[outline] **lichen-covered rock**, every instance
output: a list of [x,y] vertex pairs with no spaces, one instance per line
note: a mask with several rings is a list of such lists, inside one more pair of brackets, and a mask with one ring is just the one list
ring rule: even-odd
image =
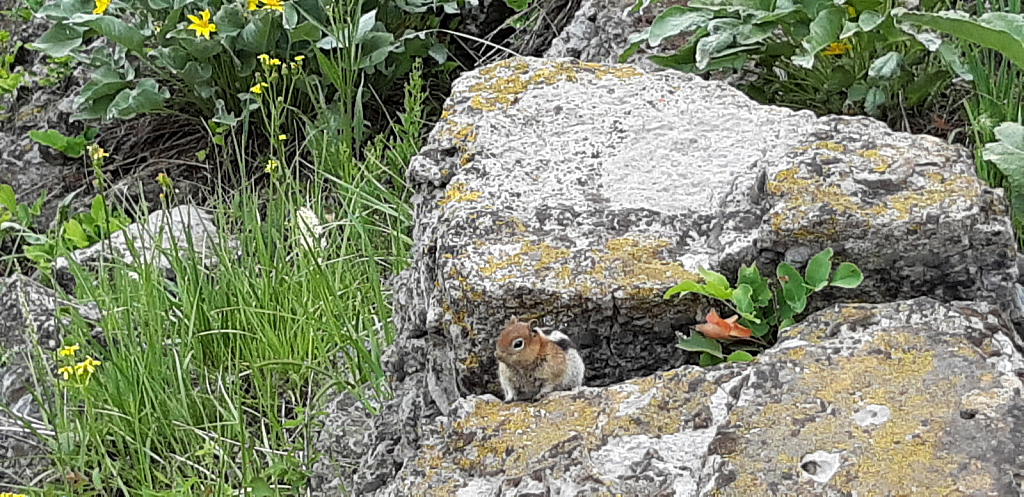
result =
[[1024,405],[1021,394],[1024,365],[1012,328],[995,307],[984,303],[943,304],[925,298],[884,305],[840,305],[817,313],[785,332],[780,343],[748,366],[729,365],[705,370],[691,366],[611,386],[555,394],[537,403],[502,403],[491,397],[470,397],[454,403],[451,413],[426,429],[419,451],[377,495],[663,495],[667,496],[756,495],[1015,495],[1015,480],[1024,475]]
[[50,430],[49,425],[39,425],[44,419],[34,396],[39,394],[37,374],[52,375],[52,352],[61,345],[61,329],[69,324],[70,318],[65,314],[58,318],[58,308],[72,308],[84,319],[97,322],[101,316],[95,305],[82,305],[61,299],[51,290],[24,276],[18,275],[0,280],[0,401],[6,409],[0,407],[0,491],[13,489],[15,485],[27,485],[45,470],[49,463],[39,455],[45,453],[46,445],[33,434],[33,430]]
[[380,472],[400,467],[422,434],[415,421],[450,414],[450,405],[469,394],[498,393],[492,343],[508,318],[514,314],[563,331],[578,343],[588,370],[586,385],[599,387],[687,364],[687,354],[674,347],[676,332],[698,322],[707,304],[694,296],[666,303],[663,292],[683,279],[697,279],[701,265],[733,277],[741,264],[757,262],[764,275],[785,259],[799,266],[825,247],[863,268],[867,279],[860,289],[818,293],[818,307],[845,300],[883,302],[929,295],[942,300],[983,300],[1013,310],[1014,240],[1003,199],[975,177],[966,151],[933,138],[896,133],[870,118],[825,117],[757,104],[727,85],[673,72],[648,73],[631,66],[516,58],[466,73],[456,81],[442,119],[407,172],[415,209],[413,264],[394,282],[398,340],[384,355],[384,367],[393,376],[396,399],[374,423],[373,445],[388,448],[368,457],[359,478],[361,482],[381,481]]
[[[182,257],[195,256],[204,267],[213,267],[219,262],[217,248],[222,236],[210,213],[198,207],[190,205],[182,205],[150,214],[145,222],[136,222],[112,234],[109,239],[86,248],[77,250],[70,255],[70,259],[83,266],[94,268],[102,261],[109,263],[114,261],[128,265],[135,264],[137,253],[140,259],[152,264],[171,280],[175,277],[169,254],[173,251]],[[69,292],[74,290],[75,280],[69,259],[61,256],[53,264],[54,273],[59,284]],[[225,240],[230,244],[234,244],[232,236],[225,235]]]

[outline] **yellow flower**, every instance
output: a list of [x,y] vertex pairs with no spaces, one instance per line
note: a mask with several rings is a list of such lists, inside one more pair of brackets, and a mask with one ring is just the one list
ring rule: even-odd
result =
[[856,17],[857,13],[855,8],[853,6],[849,6],[848,4],[847,9],[848,13],[850,17]]
[[209,10],[205,10],[200,13],[201,19],[199,17],[188,15],[188,17],[193,23],[186,29],[191,29],[196,31],[196,36],[198,37],[203,36],[210,40],[210,34],[216,31],[216,25],[210,22],[210,17],[211,15]]
[[837,42],[829,45],[822,53],[824,55],[841,55],[853,48],[849,43],[845,42]]
[[279,59],[275,58],[274,59],[270,59],[268,63],[269,65],[276,66],[281,65],[281,61]]
[[303,55],[298,55],[293,59],[297,62],[300,62],[305,59],[305,56]]
[[[66,366],[59,369],[58,371],[62,376],[64,380],[68,380],[70,377],[70,375],[74,373],[74,368],[70,366]],[[0,494],[1,497],[5,494]]]
[[285,10],[281,0],[261,0],[264,5],[262,8],[265,9],[271,9],[281,11]]
[[84,376],[88,374],[90,375],[95,372],[95,367],[101,364],[101,362],[93,359],[91,357],[87,357],[85,360],[79,363],[75,366],[75,372],[77,376]]
[[102,148],[95,144],[93,144],[86,147],[90,157],[94,160],[100,160],[105,157],[109,157],[109,153],[106,153]]
[[111,0],[95,0],[96,7],[93,11],[94,14],[103,14],[111,4]]
[[273,174],[278,169],[279,165],[278,161],[274,159],[269,159],[266,164],[265,171],[269,174]]
[[278,137],[279,141],[284,141],[287,139],[287,135],[285,134],[279,134]]
[[247,0],[247,9],[250,10],[256,10],[258,5],[258,0]]
[[261,82],[253,86],[250,90],[253,93],[259,94],[262,93],[263,89],[269,87],[269,84],[265,82]]
[[60,356],[71,357],[75,355],[76,351],[80,349],[79,344],[75,344],[70,346],[65,346],[57,352]]
[[264,64],[268,64],[270,60],[270,58],[268,54],[261,54],[257,57],[260,62]]

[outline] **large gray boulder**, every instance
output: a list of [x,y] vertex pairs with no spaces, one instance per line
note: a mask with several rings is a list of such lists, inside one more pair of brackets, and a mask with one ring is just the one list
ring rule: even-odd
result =
[[48,467],[48,460],[41,456],[46,453],[47,447],[44,441],[37,438],[36,432],[52,430],[36,401],[36,396],[52,391],[54,379],[53,354],[62,344],[62,329],[69,325],[71,317],[65,312],[59,313],[59,309],[70,310],[88,321],[98,321],[101,315],[95,305],[83,305],[62,299],[51,290],[24,276],[19,275],[0,280],[0,402],[6,409],[0,409],[0,492],[29,484]]
[[176,278],[172,261],[176,257],[187,258],[192,257],[204,267],[210,268],[219,264],[219,248],[223,239],[229,247],[237,247],[235,237],[220,232],[211,213],[194,205],[182,205],[151,213],[146,219],[132,224],[112,234],[108,239],[85,248],[74,251],[69,257],[59,257],[52,265],[56,280],[68,292],[74,291],[76,280],[72,263],[94,270],[99,268],[102,263],[131,266],[140,262],[150,263],[168,279]]
[[836,305],[783,332],[780,343],[749,366],[725,366],[706,369],[690,366],[610,386],[556,394],[537,403],[504,404],[491,397],[472,396],[455,402],[450,413],[425,427],[420,450],[377,495],[443,496],[586,495],[746,496],[767,495],[1019,495],[1019,481],[1024,472],[1024,403],[1021,396],[1024,362],[1015,333],[995,306],[983,303],[943,304],[924,298],[883,305]]
[[718,270],[732,278],[741,264],[756,262],[768,274],[784,259],[800,267],[814,253],[832,246],[838,259],[854,262],[864,270],[867,281],[854,291],[818,293],[818,308],[842,301],[885,302],[928,296],[944,301],[979,300],[1010,309],[1016,277],[1013,236],[1002,197],[975,178],[970,156],[962,149],[929,137],[895,133],[871,118],[825,117],[757,104],[727,85],[677,73],[558,60],[514,58],[463,75],[455,83],[443,117],[408,170],[416,216],[412,265],[394,283],[398,339],[385,355],[384,366],[393,379],[396,397],[375,420],[357,482],[357,494],[378,489],[419,450],[423,426],[454,412],[453,404],[465,396],[498,392],[492,343],[510,315],[537,319],[570,335],[579,345],[588,369],[587,386],[604,386],[692,364],[694,358],[674,347],[677,332],[697,323],[707,310],[707,302],[691,295],[672,303],[662,299],[663,292],[683,279],[698,279],[698,267]]

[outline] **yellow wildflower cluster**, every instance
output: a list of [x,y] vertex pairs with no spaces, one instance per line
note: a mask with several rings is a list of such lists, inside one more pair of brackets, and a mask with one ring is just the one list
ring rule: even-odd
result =
[[[95,8],[92,13],[100,15],[104,14],[107,9],[111,4],[111,0],[95,0]],[[1,497],[4,494],[0,494]]]
[[848,42],[843,41],[830,44],[822,53],[824,55],[841,55],[845,53],[853,48]]
[[[69,364],[58,369],[58,372],[64,380],[68,380],[73,376],[87,381],[92,374],[96,371],[96,367],[100,365],[102,361],[94,360],[91,356],[87,356],[84,360],[73,365]],[[65,346],[58,350],[57,354],[62,357],[74,358],[80,347],[77,343],[72,345]],[[0,494],[1,497],[7,494]]]
[[95,161],[99,161],[110,155],[104,151],[104,149],[95,144],[87,145],[87,151],[91,159]]
[[279,167],[279,162],[274,159],[268,159],[265,169],[265,173],[271,174],[275,173]]
[[250,88],[251,93],[260,94],[262,93],[264,89],[269,87],[269,84],[265,82],[261,82]]
[[0,497],[28,497],[24,494],[19,494],[3,492],[4,493],[0,493]]

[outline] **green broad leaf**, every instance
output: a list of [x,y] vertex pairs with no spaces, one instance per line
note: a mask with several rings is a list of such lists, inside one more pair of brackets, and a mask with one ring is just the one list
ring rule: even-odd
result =
[[517,12],[519,12],[527,8],[529,4],[529,0],[505,0],[506,5],[511,8]]
[[791,317],[785,319],[780,323],[779,328],[780,331],[791,326],[795,324],[795,320]]
[[208,40],[206,38],[191,36],[183,36],[177,38],[178,42],[190,55],[189,59],[202,61],[210,58],[219,53],[224,49],[224,45],[218,41]]
[[793,314],[798,314],[803,311],[806,305],[807,290],[803,278],[795,268],[787,263],[780,263],[777,270],[777,275],[782,285],[783,296],[785,300],[792,308]]
[[732,300],[735,305],[738,312],[745,317],[748,315],[752,316],[754,309],[754,304],[751,298],[753,291],[749,285],[745,284],[738,284],[732,295]]
[[723,300],[729,300],[732,298],[733,290],[729,284],[728,280],[722,275],[716,272],[704,269],[702,267],[697,270],[705,280],[704,288],[709,296]]
[[356,40],[357,42],[362,41],[365,35],[371,32],[376,23],[376,16],[377,10],[374,9],[362,15],[359,20],[357,25]]
[[965,12],[955,11],[945,11],[934,13],[912,11],[902,8],[896,8],[891,11],[892,16],[899,21],[913,23],[975,43],[983,47],[996,50],[1011,60],[1019,67],[1024,67],[1024,24],[1020,15],[1003,12],[989,12],[975,19]]
[[770,301],[772,296],[771,291],[768,285],[768,279],[760,275],[755,264],[750,266],[742,266],[738,272],[738,285],[747,285],[751,287],[752,291],[751,298],[756,306],[760,307],[765,305]]
[[211,119],[214,123],[223,124],[229,126],[233,126],[237,124],[239,120],[234,114],[228,111],[222,99],[217,99],[215,103],[216,109],[216,115]]
[[[712,33],[702,38],[696,43],[695,60],[696,69],[702,70],[706,69],[712,59],[722,51],[728,47],[733,43],[735,36],[735,32],[729,31],[722,31],[724,32]],[[723,19],[729,21],[740,21],[731,19]]]
[[33,130],[29,132],[30,138],[38,143],[48,146],[63,153],[69,157],[77,158],[81,156],[84,150],[86,144],[84,138],[78,137],[68,137],[55,130],[47,130],[45,131]]
[[848,101],[852,102],[856,102],[865,99],[869,90],[869,88],[866,84],[862,83],[856,83],[850,87],[847,94]]
[[146,37],[136,28],[113,16],[93,14],[76,14],[68,21],[77,25],[88,26],[105,37],[132,52],[142,53]]
[[97,224],[104,224],[107,219],[107,213],[105,200],[102,194],[96,196],[93,200],[91,207],[91,213]]
[[672,6],[656,18],[650,26],[647,37],[648,43],[653,47],[658,46],[663,40],[695,29],[707,25],[713,13],[706,10],[699,10],[678,6]]
[[289,40],[293,43],[303,41],[316,42],[322,38],[322,32],[320,28],[311,22],[306,22],[289,31]]
[[106,119],[108,107],[117,94],[104,95],[104,96],[92,99],[91,102],[87,101],[85,107],[79,112],[71,116],[71,121]]
[[709,367],[717,365],[725,362],[725,359],[716,356],[706,352],[702,353],[699,362],[700,367]]
[[60,22],[54,25],[29,46],[41,51],[52,57],[63,57],[69,55],[82,44],[83,34],[89,29],[86,27],[72,25],[62,22]]
[[17,204],[15,191],[9,184],[0,184],[0,206],[2,206],[11,212],[15,211]]
[[53,21],[66,21],[76,14],[86,12],[90,12],[95,8],[94,0],[64,0],[57,2],[47,2],[36,11],[35,16],[44,18]]
[[193,61],[189,61],[184,69],[180,74],[183,80],[190,85],[194,86],[203,81],[210,79],[212,72],[212,67],[210,64]]
[[293,3],[289,2],[284,4],[284,11],[282,21],[283,26],[286,31],[290,31],[299,25],[300,15],[298,9]]
[[[240,4],[234,3],[226,3],[213,15],[212,19],[217,29],[216,34],[221,37],[231,37],[235,36],[242,31],[247,24],[246,12]],[[285,4],[286,13],[290,6],[293,10],[294,9],[290,2]]]
[[831,279],[830,285],[845,288],[855,288],[864,280],[863,275],[860,269],[855,265],[848,262],[843,262],[834,272]]
[[887,97],[884,91],[879,87],[875,86],[870,88],[866,94],[864,107],[867,113],[873,115],[877,115],[882,106],[887,102]]
[[705,294],[704,286],[692,280],[684,280],[667,291],[664,295],[664,299],[669,299],[678,294],[683,294],[691,292]]
[[857,22],[860,29],[866,32],[871,31],[878,27],[886,19],[883,15],[876,11],[872,10],[867,10],[863,11],[858,11],[859,13]]
[[810,31],[808,35],[802,42],[805,54],[793,57],[792,61],[799,66],[809,69],[813,68],[814,58],[822,49],[837,41],[842,31],[847,14],[844,7],[832,7],[821,11],[810,24]]
[[839,40],[843,40],[858,33],[863,31],[860,25],[855,22],[850,22],[848,21],[844,23],[844,27],[839,36]]
[[677,346],[682,349],[693,352],[703,352],[711,354],[717,357],[725,358],[722,352],[721,345],[718,341],[706,337],[698,331],[692,331],[689,338],[680,338],[678,342]]
[[83,88],[80,95],[81,101],[86,102],[92,101],[101,97],[114,94],[130,86],[129,82],[122,79],[122,75],[116,71],[106,67],[102,67],[95,70],[90,81]]
[[189,53],[181,47],[175,46],[169,47],[161,47],[150,52],[149,57],[154,60],[157,66],[175,71],[182,71],[190,60]]
[[71,219],[66,222],[64,226],[65,230],[64,231],[65,238],[73,243],[77,248],[84,248],[89,246],[89,238],[82,226],[77,220]]
[[744,363],[753,361],[754,357],[749,353],[745,351],[739,350],[741,351],[736,351],[730,354],[726,359],[727,362],[744,362]]
[[264,15],[254,16],[249,24],[245,26],[236,38],[236,48],[258,54],[267,53],[272,51],[277,40],[275,35],[278,31],[274,29],[278,21],[271,11],[270,15]]
[[935,70],[924,74],[916,78],[907,85],[904,92],[908,106],[916,106],[924,102],[924,100],[938,90],[941,85],[949,80],[948,72],[942,70]]
[[428,54],[439,64],[443,64],[447,61],[449,57],[449,53],[445,45],[440,43],[437,43],[430,46],[428,50]]
[[138,114],[162,109],[165,101],[169,96],[168,90],[159,86],[154,79],[144,79],[139,82],[135,88],[122,91],[110,102],[107,111],[107,118],[128,119]]
[[902,61],[902,55],[895,51],[891,51],[873,61],[868,70],[868,76],[888,79],[898,75],[900,70],[900,65]]
[[755,322],[742,317],[738,322],[740,325],[752,330],[752,336],[759,337],[766,335],[770,330],[770,324],[765,320],[761,320],[761,322]]
[[385,60],[391,52],[397,51],[401,48],[401,44],[394,41],[394,37],[391,33],[381,32],[371,32],[364,37],[360,44],[363,55],[359,61],[358,67],[361,68],[373,67]]
[[967,81],[974,81],[974,76],[970,69],[962,60],[960,50],[953,44],[945,40],[940,46],[937,52],[940,56],[947,67],[949,68],[960,77]]
[[832,248],[826,248],[810,260],[805,271],[805,283],[816,291],[820,290],[828,284],[828,279],[832,269],[831,259],[833,255]]

